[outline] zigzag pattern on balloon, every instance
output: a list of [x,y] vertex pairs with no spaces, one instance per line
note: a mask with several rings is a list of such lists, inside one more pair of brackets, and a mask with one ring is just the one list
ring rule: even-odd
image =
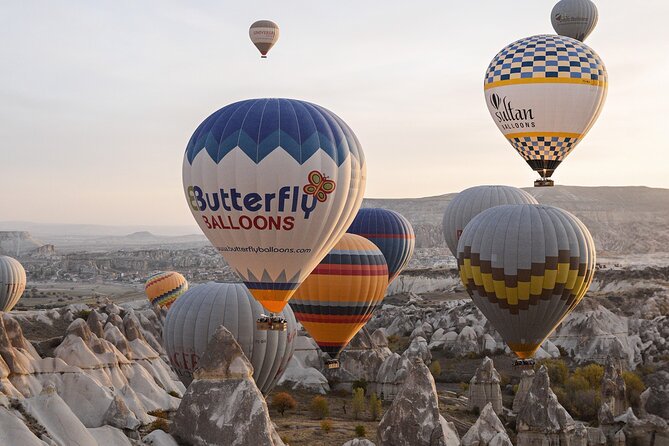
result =
[[[316,105],[303,101],[279,99],[256,99],[242,101],[227,106],[210,115],[198,128],[189,142],[186,151],[186,158],[190,164],[201,151],[205,150],[214,162],[218,163],[236,148],[240,148],[254,163],[259,163],[275,150],[283,150],[300,164],[306,163],[318,150],[324,152],[340,167],[350,154],[363,164],[364,160],[362,152],[358,150],[359,144],[351,129],[340,119]],[[304,122],[311,123],[305,126]]]

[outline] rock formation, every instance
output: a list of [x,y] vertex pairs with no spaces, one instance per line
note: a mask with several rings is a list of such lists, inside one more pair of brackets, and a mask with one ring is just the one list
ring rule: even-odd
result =
[[576,426],[573,419],[560,403],[550,387],[550,382],[546,366],[541,366],[535,375],[531,386],[522,406],[519,411],[516,423],[517,433],[517,446],[527,446],[539,444],[569,444]]
[[494,363],[489,357],[485,357],[473,376],[470,381],[469,388],[469,396],[468,409],[472,411],[477,410],[482,410],[487,404],[491,404],[493,410],[497,413],[502,413],[502,395],[500,387],[500,375],[494,367]]
[[[392,354],[387,345],[387,341],[381,330],[377,330],[375,333],[375,341],[364,326],[356,335],[340,355],[339,360],[341,366],[337,369],[326,369],[324,372],[329,382],[334,384],[334,389],[350,391],[354,382],[364,380],[373,388],[376,384],[376,380],[379,369],[384,360]],[[376,341],[380,341],[379,345]]]
[[614,418],[622,414],[627,410],[628,406],[626,395],[626,387],[625,382],[622,376],[622,372],[620,362],[615,360],[611,357],[609,357],[605,366],[605,370],[601,382],[601,389],[602,403],[607,404]]
[[462,438],[461,446],[513,446],[502,423],[495,412],[491,403],[487,403],[483,409],[479,417],[475,423]]
[[380,422],[377,435],[379,446],[402,446],[406,445],[419,446],[456,446],[460,443],[454,426],[443,418],[439,411],[438,398],[433,377],[427,367],[419,358],[414,358],[408,375],[400,391]]
[[377,374],[376,383],[376,392],[383,400],[392,401],[399,392],[407,377],[411,362],[406,356],[392,353],[381,365]]
[[513,413],[518,413],[523,406],[526,398],[529,393],[532,383],[534,379],[535,373],[533,369],[522,370],[520,382],[513,401],[512,407]]
[[174,436],[193,446],[225,446],[242,445],[267,446],[283,446],[269,417],[267,406],[263,397],[252,378],[253,367],[232,335],[225,327],[221,326],[211,339],[194,375],[194,379],[183,398],[174,419]]
[[358,438],[348,441],[341,446],[375,446],[375,444],[369,440],[367,439]]

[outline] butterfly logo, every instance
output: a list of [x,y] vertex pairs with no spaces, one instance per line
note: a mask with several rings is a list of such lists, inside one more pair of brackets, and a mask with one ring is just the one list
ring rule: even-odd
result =
[[305,185],[303,188],[304,193],[316,197],[319,202],[324,202],[327,200],[328,194],[330,194],[336,189],[336,183],[332,180],[330,180],[319,171],[311,171],[308,176],[309,184]]

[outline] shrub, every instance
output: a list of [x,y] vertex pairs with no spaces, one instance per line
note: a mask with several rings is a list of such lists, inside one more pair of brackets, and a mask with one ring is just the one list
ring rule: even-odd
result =
[[604,374],[604,369],[601,365],[597,364],[590,364],[586,366],[575,369],[574,375],[583,377],[588,383],[591,389],[597,390],[600,388],[602,379]]
[[356,437],[365,437],[366,435],[366,429],[364,425],[356,425],[355,430]]
[[382,414],[382,402],[377,396],[375,392],[373,392],[369,400],[369,411],[371,419],[374,421],[378,420]]
[[332,430],[332,422],[329,420],[322,420],[320,426],[322,431],[327,434],[328,433]]
[[356,388],[353,390],[352,411],[352,415],[355,420],[359,419],[361,414],[364,410],[365,401],[364,392],[363,388]]
[[148,425],[145,433],[148,434],[156,430],[163,430],[163,431],[168,433],[169,431],[169,424],[167,420],[163,418],[156,418],[153,422]]
[[312,399],[310,406],[310,409],[312,414],[315,419],[323,419],[329,416],[329,405],[327,399],[322,396],[317,396]]
[[182,395],[177,392],[173,390],[172,390],[168,392],[169,395],[176,398],[182,398]]
[[469,389],[469,383],[463,382],[460,383],[460,388],[462,391],[463,392],[467,392]]
[[644,391],[646,387],[639,375],[634,372],[630,371],[625,371],[622,375],[625,382],[628,400],[630,404],[633,408],[638,408],[640,403],[640,394]]
[[368,384],[366,380],[364,379],[360,379],[355,381],[352,383],[352,390],[354,391],[357,389],[361,389],[363,390],[363,394],[366,394]]
[[92,311],[93,310],[85,309],[84,310],[80,310],[80,311],[74,314],[74,318],[80,318],[84,320],[87,320],[88,317]]
[[153,416],[157,418],[168,419],[169,417],[168,413],[165,410],[159,409],[155,410],[154,410],[147,412],[148,415]]
[[285,392],[281,392],[274,395],[271,403],[271,407],[277,411],[283,416],[286,410],[293,410],[297,407],[297,403],[293,397],[289,393]]
[[430,365],[429,369],[433,377],[436,378],[441,374],[441,366],[439,361],[435,359]]

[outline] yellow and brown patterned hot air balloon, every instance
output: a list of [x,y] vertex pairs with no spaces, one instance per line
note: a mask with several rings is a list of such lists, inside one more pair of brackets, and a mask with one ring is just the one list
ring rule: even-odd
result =
[[151,276],[147,281],[145,285],[145,292],[149,301],[154,305],[161,307],[169,308],[174,301],[186,291],[188,290],[188,283],[182,274],[176,272],[160,272]]
[[334,359],[327,364],[331,368],[337,368],[336,358],[355,335],[370,319],[374,310],[383,299],[388,283],[388,269],[383,253],[370,241],[360,236],[346,233],[313,271],[297,290],[290,302],[296,317],[314,339],[322,351]]
[[542,343],[583,298],[593,279],[595,268],[595,245],[590,233],[581,221],[567,211],[554,207],[535,204],[499,205],[484,211],[474,218],[465,228],[458,243],[458,266],[462,282],[476,305],[500,334],[509,347],[522,359],[531,358]]

